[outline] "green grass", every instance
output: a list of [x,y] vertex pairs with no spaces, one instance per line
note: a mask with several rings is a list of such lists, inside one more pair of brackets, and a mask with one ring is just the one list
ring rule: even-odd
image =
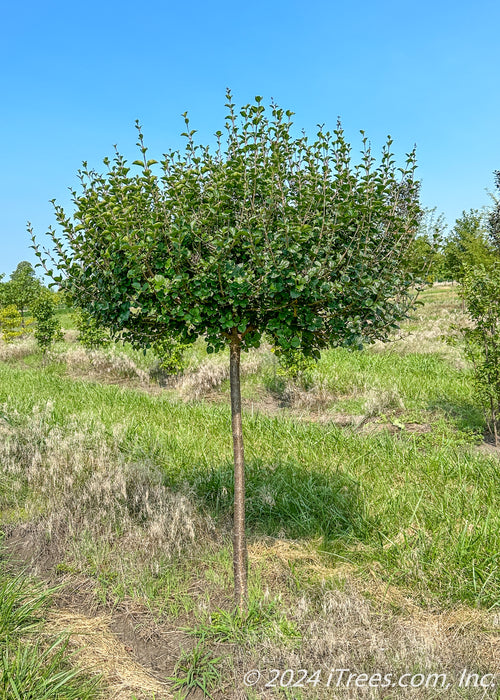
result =
[[43,614],[50,598],[50,592],[20,576],[12,577],[0,567],[0,699],[5,700],[90,700],[98,697],[98,678],[91,679],[83,675],[72,663],[71,655],[64,636],[47,635],[43,630]]
[[[107,604],[131,598],[147,606],[157,619],[191,632],[194,646],[182,650],[171,682],[180,695],[200,688],[219,698],[228,692],[222,681],[241,668],[227,650],[243,649],[249,659],[256,648],[280,650],[277,658],[307,647],[307,631],[332,614],[349,626],[356,624],[356,610],[365,603],[349,589],[352,576],[367,597],[374,580],[385,591],[398,590],[432,612],[463,605],[495,611],[500,603],[500,479],[498,457],[477,450],[485,424],[474,398],[471,376],[458,347],[451,349],[439,339],[442,324],[446,331],[457,308],[456,290],[437,286],[421,295],[425,302],[408,326],[419,340],[416,346],[402,342],[354,353],[341,349],[326,351],[299,391],[325,392],[320,407],[278,407],[290,384],[276,374],[275,358],[261,351],[255,372],[243,376],[243,393],[248,405],[244,418],[247,494],[247,530],[251,554],[248,615],[242,616],[232,609],[232,555],[230,537],[233,509],[233,480],[231,422],[227,380],[210,394],[212,401],[182,400],[176,389],[148,392],[131,378],[124,387],[110,384],[89,370],[87,379],[71,378],[63,361],[43,366],[37,352],[0,362],[0,438],[12,440],[5,464],[16,458],[22,468],[0,470],[0,523],[53,522],[53,504],[76,509],[71,537],[62,545],[56,570],[65,576],[84,575],[94,582],[98,598]],[[33,598],[9,598],[0,588],[0,639],[5,626],[4,685],[39,677],[33,662],[39,658],[51,679],[61,675],[71,690],[73,672],[64,642],[39,636],[45,602],[32,609]],[[136,499],[157,489],[155,473],[168,493],[180,494],[193,506],[195,538],[153,559],[145,545],[157,503],[153,497],[145,509]],[[340,415],[369,417],[373,432],[341,426]],[[100,500],[112,489],[105,481],[120,476],[120,469],[128,475],[115,494],[116,503],[104,506]],[[373,615],[399,615],[401,599],[391,593]],[[146,371],[155,359],[124,346],[113,351],[124,353]],[[186,351],[190,370],[207,359],[202,341]],[[75,479],[75,500],[58,490],[65,481],[53,470],[58,459],[63,478]],[[83,497],[97,480],[104,483],[94,503]],[[50,478],[40,481],[35,472],[54,474],[54,494],[36,492],[50,487]],[[89,469],[71,472],[72,458],[89,464]],[[102,538],[88,525],[91,520],[104,524]],[[131,520],[126,524],[111,518],[114,509]],[[33,698],[25,690],[4,696]],[[126,543],[139,532],[135,551]],[[219,355],[210,362],[227,363],[227,356]],[[69,344],[61,344],[55,354],[65,352]],[[396,640],[387,654],[396,653]]]
[[[362,409],[364,397],[357,397],[372,390],[379,391],[396,390],[401,397],[407,410],[434,411],[454,406],[461,408],[472,405],[473,394],[469,372],[452,366],[436,354],[420,354],[400,355],[389,350],[383,353],[363,352],[352,352],[342,349],[336,349],[325,352],[313,375],[314,380],[326,382],[327,386],[340,397],[336,405],[339,409],[344,408]],[[471,423],[477,427],[478,419],[474,417]],[[342,395],[347,395],[347,399],[342,399]]]
[[63,330],[73,330],[76,328],[74,319],[74,315],[71,309],[61,308],[56,311],[56,315],[59,321],[60,325]]
[[[433,432],[417,436],[402,430],[397,436],[383,432],[373,435],[354,434],[334,426],[303,422],[286,416],[245,415],[244,426],[248,479],[248,534],[301,539],[321,538],[321,550],[340,561],[350,561],[362,567],[378,560],[384,578],[413,588],[425,598],[494,606],[500,602],[500,481],[497,460],[474,452],[466,434],[451,429],[443,416]],[[35,405],[53,404],[48,424],[66,425],[71,417],[90,427],[101,421],[110,435],[116,426],[122,426],[121,452],[134,460],[154,461],[163,471],[165,484],[177,490],[189,486],[200,509],[222,523],[229,523],[232,511],[232,462],[229,406],[222,404],[188,404],[130,389],[67,379],[53,368],[26,370],[0,364],[0,402],[7,405],[6,411],[29,415]],[[452,373],[450,387],[459,393],[463,381]],[[359,363],[359,356],[344,356],[343,362]]]
[[187,631],[194,636],[206,640],[241,645],[253,642],[259,638],[266,637],[277,642],[281,645],[294,646],[300,638],[300,633],[294,623],[289,621],[281,609],[277,599],[263,603],[261,599],[250,596],[248,608],[244,613],[238,610],[218,610],[202,614],[201,619],[193,628],[188,628]]
[[173,688],[179,692],[179,697],[186,697],[193,691],[197,689],[202,691],[204,697],[212,698],[210,691],[212,687],[220,683],[221,679],[221,675],[218,668],[221,658],[214,657],[204,646],[201,641],[192,650],[188,651],[181,650],[180,657],[175,668],[175,676],[168,678],[172,682]]

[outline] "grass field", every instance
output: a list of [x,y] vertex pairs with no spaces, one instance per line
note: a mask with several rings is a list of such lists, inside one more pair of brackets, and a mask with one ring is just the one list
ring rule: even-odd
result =
[[[280,373],[275,357],[266,346],[243,358],[244,433],[247,468],[247,523],[250,563],[250,611],[244,620],[232,611],[231,530],[233,487],[227,356],[206,357],[201,342],[189,350],[187,371],[161,386],[150,377],[155,358],[123,346],[89,353],[77,345],[69,314],[63,315],[66,339],[43,361],[31,340],[0,347],[0,517],[4,534],[2,576],[9,582],[19,569],[38,580],[39,591],[59,584],[34,632],[19,629],[7,649],[30,636],[33,655],[50,652],[52,640],[66,638],[56,664],[83,668],[87,695],[71,695],[71,678],[62,684],[68,694],[35,697],[160,698],[178,696],[225,698],[371,698],[499,698],[496,688],[458,684],[464,669],[478,677],[500,671],[500,454],[484,440],[485,424],[459,343],[446,341],[464,321],[454,287],[438,285],[426,291],[413,319],[387,344],[352,353],[342,349],[326,351],[317,366],[294,383]],[[381,687],[325,683],[332,668],[362,674],[446,673],[449,686]],[[18,652],[6,650],[0,698],[17,698],[5,680]],[[262,680],[252,688],[244,686],[244,673],[252,669],[262,669]],[[267,688],[268,669],[296,669]],[[317,678],[294,686],[300,668]],[[99,673],[95,686],[87,680]]]

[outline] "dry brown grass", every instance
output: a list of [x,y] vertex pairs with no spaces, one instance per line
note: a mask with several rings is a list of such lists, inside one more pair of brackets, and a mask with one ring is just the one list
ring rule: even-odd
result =
[[[225,356],[208,358],[196,367],[188,370],[178,378],[174,385],[175,389],[184,400],[199,400],[220,389],[224,381],[229,380],[229,359]],[[266,348],[264,347],[245,356],[241,364],[241,376],[244,377],[259,372],[266,360]]]
[[389,389],[373,389],[368,392],[364,408],[365,412],[365,418],[370,418],[382,415],[388,412],[403,411],[405,407],[403,399],[399,393],[398,389],[396,387]]
[[67,343],[74,344],[78,342],[77,340],[78,338],[79,333],[77,330],[73,329],[64,329],[63,332],[64,338]]
[[61,354],[57,354],[54,358],[65,363],[70,372],[78,374],[91,374],[103,379],[134,379],[145,385],[149,383],[149,372],[139,368],[129,356],[120,352],[116,346],[112,346],[109,350],[90,350],[80,347],[70,348]]
[[282,403],[295,411],[304,411],[319,412],[326,411],[335,399],[335,396],[328,387],[327,382],[319,382],[308,388],[306,388],[295,382],[289,381],[286,385],[282,394]]
[[6,343],[0,339],[0,361],[6,362],[11,361],[21,360],[30,355],[36,352],[36,340],[32,337],[29,336],[12,343]]
[[175,387],[183,399],[188,400],[199,400],[214,391],[219,390],[223,382],[229,378],[229,364],[227,361],[223,363],[210,360],[205,360],[196,368],[187,372],[178,379]]
[[437,697],[462,698],[495,698],[494,690],[485,695],[484,690],[469,688],[466,695],[457,686],[463,669],[484,674],[496,672],[500,661],[500,617],[486,611],[462,606],[447,610],[427,609],[419,605],[400,589],[382,582],[375,569],[363,579],[352,565],[343,565],[330,567],[321,558],[313,546],[305,547],[297,543],[276,541],[254,543],[250,548],[250,559],[274,580],[282,582],[290,577],[291,565],[295,576],[302,575],[309,583],[303,585],[303,592],[289,607],[291,616],[296,619],[303,634],[301,649],[291,650],[267,642],[259,651],[255,667],[266,668],[323,669],[327,676],[330,669],[346,668],[355,673],[392,673],[395,679],[405,673],[446,673],[451,686],[444,694],[432,688],[363,689],[359,688],[316,688],[313,694],[307,693],[304,697],[355,698],[414,698],[420,700]]
[[70,553],[72,560],[82,559],[82,542],[88,541],[108,552],[108,556],[122,563],[128,557],[155,572],[161,559],[177,554],[214,527],[206,518],[202,520],[193,506],[188,494],[171,491],[163,485],[161,472],[153,464],[127,462],[120,454],[118,447],[120,430],[112,439],[102,426],[93,424],[91,429],[80,422],[70,422],[64,430],[50,421],[51,405],[35,409],[30,419],[24,422],[16,415],[11,416],[11,425],[3,423],[0,456],[4,478],[9,480],[11,495],[17,490],[28,489],[22,498],[26,532],[30,532],[34,560],[48,543],[53,558]]
[[139,700],[145,699],[167,700],[172,697],[167,688],[166,684],[157,679],[142,666],[133,659],[123,643],[110,631],[111,615],[103,615],[88,617],[70,610],[55,610],[50,613],[47,622],[47,628],[51,633],[64,633],[68,635],[69,644],[75,653],[75,661],[82,670],[88,673],[101,675],[105,683],[105,697],[110,700],[129,700],[133,695]]

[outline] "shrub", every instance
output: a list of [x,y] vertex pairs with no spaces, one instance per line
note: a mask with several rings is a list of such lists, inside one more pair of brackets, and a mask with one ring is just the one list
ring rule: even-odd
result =
[[288,379],[297,380],[301,379],[306,386],[309,382],[309,376],[311,371],[315,365],[314,359],[303,354],[300,349],[292,348],[284,349],[276,348],[275,352],[278,362],[277,375]]
[[158,374],[162,373],[168,376],[181,374],[185,368],[185,362],[184,355],[187,345],[178,341],[174,338],[166,337],[162,337],[161,339],[152,344],[152,348],[155,355],[158,359],[157,365],[155,369]]
[[55,313],[55,308],[53,300],[49,294],[42,294],[32,305],[32,311],[37,324],[34,333],[38,345],[42,350],[45,353],[54,342],[62,340],[63,337],[59,321]]
[[23,335],[23,331],[21,327],[22,322],[21,315],[15,305],[11,304],[0,310],[0,327],[2,334],[2,339],[7,343],[13,342],[17,338]]
[[495,444],[499,445],[500,418],[500,263],[490,269],[480,266],[468,271],[462,282],[461,294],[465,302],[468,313],[474,326],[463,330],[466,346],[466,352],[473,365],[476,391],[484,409],[488,426],[495,439]]
[[86,348],[92,350],[109,346],[111,342],[111,337],[108,329],[98,324],[95,318],[86,311],[79,308],[74,314],[76,328],[78,332],[77,341]]
[[495,261],[499,259],[489,238],[485,223],[484,214],[477,210],[472,209],[468,212],[464,211],[461,217],[457,220],[444,248],[444,263],[452,279],[461,281],[471,267],[482,266],[488,269],[495,265]]

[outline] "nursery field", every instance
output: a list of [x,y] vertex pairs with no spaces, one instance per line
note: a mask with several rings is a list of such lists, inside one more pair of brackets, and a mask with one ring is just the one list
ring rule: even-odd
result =
[[443,285],[425,290],[414,316],[391,341],[354,352],[340,348],[326,351],[319,362],[292,380],[266,345],[242,356],[243,423],[247,482],[247,533],[249,545],[249,608],[246,617],[233,611],[232,544],[233,475],[228,353],[208,357],[201,341],[187,351],[187,368],[177,377],[165,377],[150,352],[143,354],[123,345],[89,352],[78,344],[70,313],[62,316],[65,339],[43,358],[31,338],[0,346],[0,657],[0,698],[117,698],[124,699],[201,698],[499,698],[500,672],[500,453],[488,438],[456,327],[465,324],[455,287]]

